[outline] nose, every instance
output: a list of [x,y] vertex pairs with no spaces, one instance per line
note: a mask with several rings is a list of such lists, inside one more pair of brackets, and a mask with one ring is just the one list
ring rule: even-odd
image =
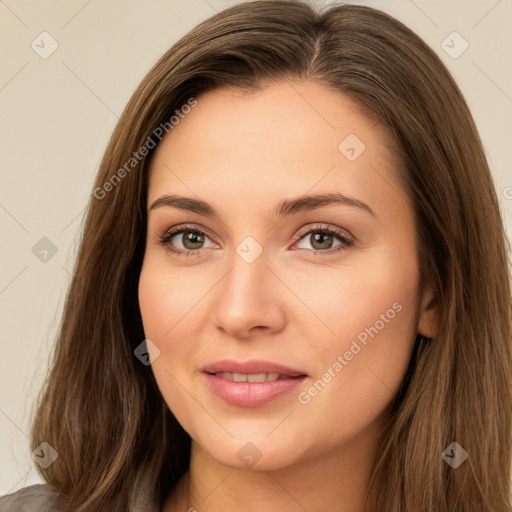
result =
[[257,336],[274,334],[282,330],[285,324],[285,309],[282,301],[285,296],[283,283],[277,277],[275,271],[269,267],[265,251],[252,262],[246,261],[237,254],[233,259],[233,264],[221,281],[215,288],[215,294],[212,298],[212,322],[216,328],[236,339],[247,340]]

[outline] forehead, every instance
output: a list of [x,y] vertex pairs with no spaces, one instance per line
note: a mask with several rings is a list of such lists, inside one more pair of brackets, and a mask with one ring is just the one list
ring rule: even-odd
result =
[[393,181],[396,164],[391,138],[383,126],[364,115],[358,104],[345,95],[314,82],[284,82],[265,86],[260,90],[247,92],[234,88],[223,88],[207,92],[197,98],[197,105],[181,118],[156,149],[150,164],[149,201],[172,189],[191,195],[226,198],[231,194],[245,195],[252,204],[269,199],[279,191],[287,190],[291,194],[302,194],[343,188],[345,192],[354,192],[365,188],[369,194],[371,189],[382,185],[382,180]]
[[[269,150],[284,144],[297,146],[305,140],[315,141],[320,137],[327,138],[326,142],[336,142],[343,133],[357,133],[360,138],[365,138],[366,132],[376,129],[376,123],[365,116],[360,106],[349,97],[322,84],[312,81],[296,83],[284,81],[267,85],[257,90],[244,90],[232,87],[220,88],[204,93],[197,98],[197,105],[181,118],[160,145],[163,149],[170,144],[169,140],[192,136],[203,145],[207,145],[212,140],[215,147],[232,149],[230,143],[245,137],[245,148],[251,148],[251,142],[267,145]],[[376,136],[385,136],[385,129],[379,125]]]

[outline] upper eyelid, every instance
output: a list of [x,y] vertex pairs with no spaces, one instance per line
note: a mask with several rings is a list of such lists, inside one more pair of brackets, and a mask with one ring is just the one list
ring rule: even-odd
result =
[[315,227],[315,225],[312,226],[310,225],[300,229],[299,228],[298,235],[299,240],[304,235],[310,232],[315,231],[332,231],[339,236],[345,234],[346,238],[348,238],[355,241],[355,237],[347,230],[344,228],[325,223],[318,223]]
[[205,228],[201,227],[191,224],[186,224],[182,226],[180,225],[165,229],[161,234],[160,237],[165,237],[168,233],[171,238],[180,234],[187,231],[197,231],[207,236],[213,241],[215,241],[211,239],[216,238],[209,235],[210,231]]

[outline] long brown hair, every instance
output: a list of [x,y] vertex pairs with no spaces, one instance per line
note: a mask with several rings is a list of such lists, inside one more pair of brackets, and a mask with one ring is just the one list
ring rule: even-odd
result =
[[[66,499],[64,512],[160,510],[164,499],[189,467],[190,439],[166,406],[150,368],[133,355],[145,337],[136,293],[145,244],[147,171],[152,149],[142,158],[138,152],[162,125],[192,98],[200,102],[202,92],[227,85],[255,90],[274,80],[315,80],[356,100],[366,114],[389,128],[401,163],[400,177],[413,202],[422,283],[432,283],[439,310],[439,335],[417,346],[401,391],[394,400],[392,419],[384,435],[370,487],[378,498],[379,512],[510,512],[510,474],[512,462],[512,322],[509,250],[490,171],[475,124],[460,90],[437,55],[406,26],[383,12],[366,6],[338,5],[318,12],[305,3],[278,1],[260,1],[233,6],[201,23],[169,49],[149,71],[129,101],[106,148],[88,207],[83,236],[66,302],[52,364],[40,396],[31,431],[31,449],[47,441],[58,453],[58,459],[45,470],[38,467],[40,475]],[[467,460],[454,470],[440,455],[455,441],[469,454]]]

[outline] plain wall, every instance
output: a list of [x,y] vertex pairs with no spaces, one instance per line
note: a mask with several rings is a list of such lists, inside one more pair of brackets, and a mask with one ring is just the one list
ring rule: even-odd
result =
[[[199,22],[212,14],[238,2],[223,0],[160,0],[151,2],[118,0],[54,0],[50,2],[5,0],[0,3],[1,66],[0,70],[1,154],[0,222],[2,237],[2,263],[0,267],[0,288],[2,355],[0,362],[0,495],[42,481],[35,469],[28,443],[30,413],[47,368],[75,255],[84,210],[102,154],[119,115],[140,80],[169,46]],[[512,32],[509,27],[512,16],[512,0],[449,1],[437,0],[376,0],[361,3],[382,9],[397,17],[424,39],[441,57],[457,81],[470,106],[483,141],[494,177],[509,235],[512,231],[512,176],[510,170],[510,134],[512,130]],[[440,46],[454,30],[470,45],[459,57],[453,58]],[[40,56],[51,49],[51,40],[41,32],[48,32],[59,46],[47,59]],[[463,39],[448,39],[453,54],[462,50]]]

